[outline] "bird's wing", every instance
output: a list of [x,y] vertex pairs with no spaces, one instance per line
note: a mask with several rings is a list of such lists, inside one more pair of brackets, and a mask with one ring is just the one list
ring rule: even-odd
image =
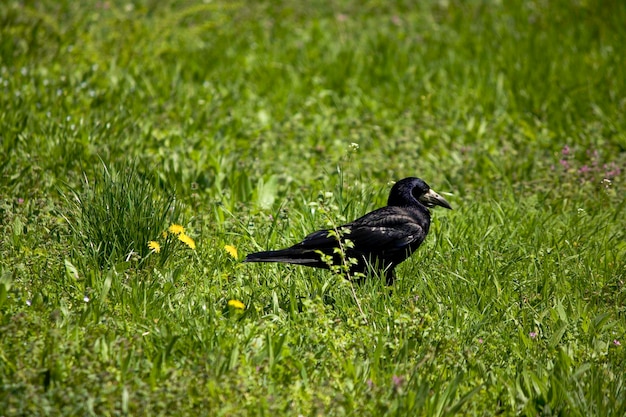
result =
[[306,249],[320,249],[336,247],[337,245],[337,241],[336,237],[330,234],[330,230],[319,230],[308,235],[299,243],[294,246]]
[[[416,217],[396,208],[385,207],[370,213],[350,223],[340,226],[338,230],[347,229],[349,232],[342,236],[354,243],[354,250],[362,253],[381,252],[404,250],[411,244],[420,243],[426,236],[425,229]],[[300,243],[296,246],[300,248],[321,249],[338,247],[336,236],[330,235],[329,230],[321,230],[310,234]]]
[[426,235],[424,227],[419,224],[414,217],[403,214],[392,214],[381,216],[365,216],[352,224],[350,228],[351,232],[345,237],[354,243],[355,248],[364,253],[373,252],[388,252],[403,251],[411,245],[417,243],[421,243],[424,239]]

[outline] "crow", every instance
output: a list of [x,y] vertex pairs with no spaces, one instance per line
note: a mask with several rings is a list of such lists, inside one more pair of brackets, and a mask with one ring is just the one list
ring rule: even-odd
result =
[[[357,262],[350,266],[349,274],[366,273],[369,267],[383,272],[388,285],[392,284],[395,278],[394,270],[396,266],[405,260],[421,245],[429,231],[430,223],[430,208],[437,206],[453,209],[445,199],[435,192],[421,178],[409,177],[396,182],[391,189],[386,206],[373,211],[351,222],[337,227],[338,233],[332,233],[334,229],[320,230],[312,233],[305,237],[303,241],[285,249],[252,253],[245,258],[244,262],[276,262],[302,265],[312,267],[330,269],[328,260],[332,259],[332,265],[341,265],[346,259],[353,258]],[[344,261],[336,248],[341,248],[345,253]],[[352,241],[351,245],[346,245],[346,240]],[[324,260],[322,254],[331,257]]]

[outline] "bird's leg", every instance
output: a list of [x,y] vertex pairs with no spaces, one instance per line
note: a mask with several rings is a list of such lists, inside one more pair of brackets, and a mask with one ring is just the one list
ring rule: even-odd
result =
[[393,284],[395,280],[395,273],[394,268],[393,266],[389,266],[385,271],[386,283],[389,286],[393,285]]

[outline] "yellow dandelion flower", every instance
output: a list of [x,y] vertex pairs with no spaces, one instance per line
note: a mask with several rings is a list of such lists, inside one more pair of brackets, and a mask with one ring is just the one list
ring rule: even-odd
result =
[[195,250],[196,246],[196,245],[193,239],[187,235],[183,233],[182,233],[178,235],[178,239],[182,242],[184,243],[190,248]]
[[162,234],[163,239],[167,239],[168,235],[167,231],[163,231]]
[[228,301],[228,306],[232,307],[236,309],[243,310],[245,309],[245,304],[238,300],[232,299]]
[[184,234],[185,231],[183,226],[182,226],[178,224],[173,224],[169,226],[168,230],[175,235],[179,235]]
[[160,244],[156,241],[151,241],[147,243],[149,248],[150,249],[155,253],[159,253],[161,249],[161,248]]
[[224,248],[230,255],[232,257],[235,259],[238,259],[238,253],[237,248],[231,245],[225,245]]

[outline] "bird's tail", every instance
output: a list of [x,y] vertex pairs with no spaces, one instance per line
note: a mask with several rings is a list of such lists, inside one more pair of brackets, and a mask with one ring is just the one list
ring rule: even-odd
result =
[[245,262],[273,262],[294,264],[318,267],[325,267],[325,264],[321,260],[319,254],[314,251],[298,249],[288,248],[286,249],[271,251],[265,251],[248,254],[244,261]]

